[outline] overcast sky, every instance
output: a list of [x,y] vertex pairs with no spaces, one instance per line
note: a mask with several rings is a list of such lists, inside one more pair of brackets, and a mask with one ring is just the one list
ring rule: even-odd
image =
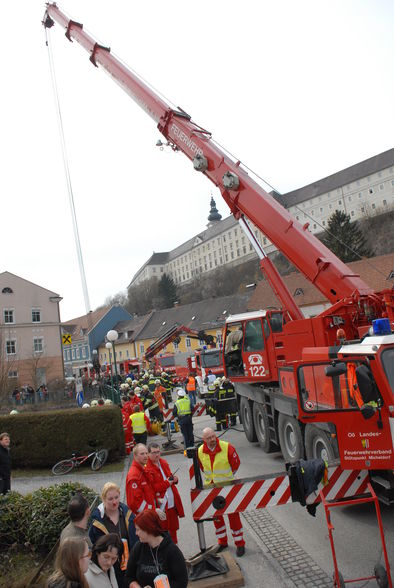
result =
[[[214,138],[282,193],[293,190],[393,147],[394,125],[394,4],[391,0],[267,1],[201,0],[197,1],[59,0],[58,6],[74,20],[82,22],[86,30],[175,103],[192,115],[193,120],[212,132]],[[126,288],[134,274],[153,252],[170,250],[206,228],[211,193],[223,217],[229,213],[219,193],[204,176],[195,173],[187,157],[154,147],[160,135],[153,121],[103,72],[93,67],[85,51],[76,43],[71,44],[58,24],[50,32],[71,177],[91,305],[94,310],[106,297]],[[0,31],[2,48],[1,137],[1,271],[9,271],[62,295],[61,316],[63,321],[86,313],[76,252],[44,31],[41,23],[46,3],[36,0],[2,3]]]

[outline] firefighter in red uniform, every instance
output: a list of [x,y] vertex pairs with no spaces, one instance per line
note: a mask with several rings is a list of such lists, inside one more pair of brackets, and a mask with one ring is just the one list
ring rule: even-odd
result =
[[[212,428],[205,428],[202,433],[202,437],[204,442],[198,449],[198,456],[200,467],[203,472],[205,478],[204,485],[225,482],[232,480],[240,465],[240,459],[234,447],[229,443],[218,439]],[[245,554],[245,542],[243,536],[243,532],[242,525],[239,513],[232,513],[228,515],[230,527],[236,548],[236,554],[239,558]],[[220,546],[218,551],[225,549],[228,545],[226,527],[223,516],[219,516],[214,519],[216,534]]]
[[130,415],[129,411],[130,407],[129,403],[126,396],[121,397],[121,408],[123,431],[124,429],[125,450],[127,455],[131,454],[131,449],[133,445],[133,437],[131,428]]
[[142,412],[144,410],[143,405],[138,395],[136,394],[140,392],[140,388],[136,387],[135,389],[131,389],[129,393],[129,394],[130,416],[133,412],[135,406],[139,406]]
[[156,495],[156,500],[160,504],[160,508],[166,515],[166,520],[162,527],[169,532],[174,543],[177,544],[177,531],[179,528],[179,517],[184,518],[184,511],[180,495],[176,486],[178,482],[178,477],[172,474],[168,462],[161,458],[160,447],[159,443],[153,442],[148,445],[148,459],[146,471]]
[[150,483],[145,467],[148,461],[148,451],[146,446],[140,443],[135,446],[133,450],[133,460],[126,479],[126,497],[127,503],[131,511],[136,515],[146,509],[155,509],[161,520],[165,520],[165,513],[157,507],[155,493]]

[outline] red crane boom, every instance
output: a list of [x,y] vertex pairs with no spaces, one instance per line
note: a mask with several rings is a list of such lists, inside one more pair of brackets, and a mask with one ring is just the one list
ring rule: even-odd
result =
[[[254,223],[271,241],[321,292],[339,310],[337,303],[348,298],[344,305],[362,309],[354,324],[365,324],[367,315],[381,316],[384,312],[393,318],[393,309],[387,308],[383,298],[374,294],[373,290],[357,275],[353,272],[313,235],[308,230],[308,223],[302,226],[272,197],[243,170],[240,161],[234,161],[212,141],[211,133],[192,121],[191,117],[182,109],[174,110],[132,72],[110,53],[110,49],[99,44],[83,30],[83,25],[68,18],[54,3],[47,5],[44,25],[49,28],[56,20],[66,31],[66,36],[70,41],[75,40],[90,54],[90,61],[96,66],[101,66],[137,103],[142,109],[156,121],[158,128],[173,148],[181,150],[193,163],[195,169],[203,173],[218,187],[236,219],[245,217]],[[283,284],[274,267],[268,259],[260,261],[262,268],[267,270],[275,289],[292,318],[299,319],[302,315]]]

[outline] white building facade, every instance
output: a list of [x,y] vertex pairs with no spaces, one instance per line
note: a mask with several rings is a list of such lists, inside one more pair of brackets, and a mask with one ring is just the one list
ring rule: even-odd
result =
[[[280,196],[272,193],[300,223],[309,223],[309,230],[313,233],[321,233],[327,227],[329,218],[337,210],[341,210],[355,220],[388,212],[394,208],[394,148],[304,187]],[[134,276],[128,287],[134,286],[149,278],[155,277],[160,278],[165,273],[171,277],[176,284],[184,284],[191,281],[198,276],[226,265],[233,266],[257,258],[252,246],[234,217],[230,216],[222,220],[216,209],[215,203],[212,198],[208,228],[185,243],[169,252],[154,253],[151,257]],[[268,255],[277,249],[260,230],[252,225],[255,236]]]

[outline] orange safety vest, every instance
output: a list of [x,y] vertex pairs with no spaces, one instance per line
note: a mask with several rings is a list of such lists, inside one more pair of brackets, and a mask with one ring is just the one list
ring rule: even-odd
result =
[[353,362],[349,362],[347,365],[346,383],[347,385],[345,388],[341,386],[342,407],[347,409],[355,405],[350,401],[354,401],[359,409],[365,404],[361,395],[358,385],[356,375],[356,366]]
[[195,378],[191,376],[188,379],[186,387],[186,389],[188,392],[191,391],[195,391],[196,387],[196,385]]

